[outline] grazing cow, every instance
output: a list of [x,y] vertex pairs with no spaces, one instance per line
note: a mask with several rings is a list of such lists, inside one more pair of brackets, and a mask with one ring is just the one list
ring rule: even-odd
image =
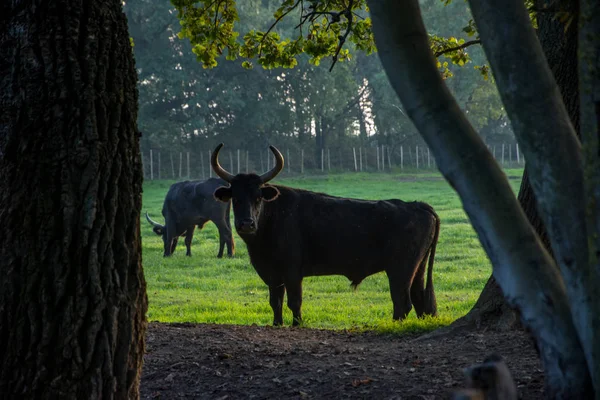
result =
[[[404,319],[414,305],[417,316],[436,315],[436,303],[433,285],[432,270],[440,223],[438,216],[428,204],[417,202],[406,203],[400,200],[372,201],[342,198],[289,187],[267,184],[282,170],[284,163],[283,156],[274,146],[269,147],[277,159],[274,168],[260,176],[256,174],[239,174],[234,176],[222,168],[217,160],[222,143],[212,153],[211,164],[217,175],[231,185],[215,190],[215,197],[224,202],[232,200],[235,228],[246,244],[252,265],[269,288],[270,302],[274,315],[273,325],[282,325],[283,294],[287,291],[287,303],[293,314],[293,326],[301,323],[302,281],[305,276],[330,275],[344,275],[356,286],[367,276],[383,271],[387,273],[393,305],[393,319]],[[427,286],[424,285],[424,276],[427,268]]]
[[227,245],[227,252],[230,257],[234,255],[234,244],[230,220],[230,203],[217,202],[213,195],[215,189],[228,183],[218,178],[211,178],[205,181],[185,181],[176,183],[171,186],[166,196],[163,206],[162,213],[165,220],[165,226],[152,220],[146,211],[146,219],[153,226],[153,230],[157,235],[161,235],[164,243],[164,257],[169,256],[174,252],[180,236],[185,236],[185,244],[187,248],[186,255],[191,257],[191,244],[196,224],[201,229],[209,220],[214,222],[218,229],[220,238],[219,259],[223,256],[224,245]]

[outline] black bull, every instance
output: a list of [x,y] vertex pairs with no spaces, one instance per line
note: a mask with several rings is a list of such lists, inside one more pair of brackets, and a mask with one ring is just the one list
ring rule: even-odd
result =
[[153,226],[153,230],[157,235],[161,235],[164,243],[164,256],[169,256],[174,252],[180,236],[185,236],[186,255],[191,257],[191,244],[196,224],[201,230],[208,221],[212,221],[218,228],[220,239],[218,258],[222,257],[225,244],[229,256],[234,256],[234,244],[230,221],[230,203],[225,203],[215,200],[213,194],[216,188],[228,184],[219,178],[211,178],[205,181],[185,181],[172,184],[167,193],[163,206],[162,213],[165,220],[165,226],[152,220],[146,211],[146,219]]
[[[283,186],[266,184],[283,169],[283,156],[274,146],[270,147],[276,158],[276,166],[264,175],[246,174],[231,175],[218,164],[218,154],[223,144],[219,144],[211,157],[212,167],[218,176],[230,183],[230,187],[220,187],[215,192],[215,198],[227,202],[232,199],[236,230],[247,246],[251,262],[259,275],[269,288],[270,304],[274,313],[273,325],[281,325],[284,294],[287,289],[287,303],[293,314],[293,325],[301,323],[302,281],[305,276],[330,275],[345,275],[355,287],[367,276],[383,271],[387,273],[393,305],[393,319],[404,319],[414,305],[417,316],[436,315],[437,308],[433,285],[432,272],[440,225],[439,218],[430,205],[420,202],[405,202],[400,200],[372,201],[342,198]],[[427,286],[423,281],[427,269]]]

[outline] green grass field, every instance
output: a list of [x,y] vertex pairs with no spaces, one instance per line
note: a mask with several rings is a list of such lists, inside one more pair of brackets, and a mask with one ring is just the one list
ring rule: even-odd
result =
[[[434,284],[437,296],[439,317],[417,320],[413,311],[403,323],[392,322],[392,306],[386,274],[380,273],[369,277],[354,291],[345,277],[335,276],[305,278],[303,286],[303,310],[304,326],[312,328],[341,329],[373,329],[378,331],[398,333],[427,330],[448,324],[465,313],[472,307],[491,272],[491,266],[463,210],[458,196],[438,173],[366,174],[359,173],[301,178],[277,178],[273,183],[323,192],[339,196],[369,199],[397,198],[408,201],[419,200],[431,204],[440,216],[442,223],[434,267]],[[232,259],[216,259],[219,240],[215,226],[209,222],[202,231],[196,230],[192,246],[192,257],[185,257],[185,246],[181,237],[175,254],[169,258],[162,258],[163,247],[161,238],[153,233],[150,226],[142,215],[143,262],[148,288],[149,306],[148,317],[149,321],[270,325],[272,321],[272,313],[268,300],[268,290],[250,264],[244,242],[235,234],[236,256]],[[142,214],[147,210],[156,221],[163,222],[161,211],[164,197],[172,181],[154,181],[144,184],[143,207]],[[516,193],[519,187],[522,170],[505,170]],[[291,312],[284,306],[284,325],[291,325]]]

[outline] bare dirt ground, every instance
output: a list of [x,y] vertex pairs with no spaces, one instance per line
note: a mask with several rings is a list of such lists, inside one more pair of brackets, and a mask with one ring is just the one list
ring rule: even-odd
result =
[[285,328],[199,324],[168,324],[150,323],[147,335],[147,348],[141,386],[142,399],[347,399],[447,399],[453,391],[463,386],[463,368],[480,362],[492,352],[504,357],[515,379],[522,399],[543,399],[543,376],[537,355],[530,339],[522,332],[464,332],[433,339],[426,339],[408,336],[401,337],[371,333],[359,333],[284,327]]

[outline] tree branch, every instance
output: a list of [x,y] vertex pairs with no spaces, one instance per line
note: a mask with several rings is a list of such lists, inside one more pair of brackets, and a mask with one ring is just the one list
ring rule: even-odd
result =
[[288,10],[275,20],[264,35],[259,45],[259,58],[262,54],[262,45],[265,39],[271,31],[279,22],[282,19],[286,16],[292,11],[297,8],[298,5],[300,4],[301,0],[297,0],[295,4]]
[[436,58],[444,54],[446,54],[455,51],[461,50],[468,47],[476,44],[480,44],[482,42],[479,40],[472,40],[464,43],[458,46],[449,48],[435,52],[434,55]]

